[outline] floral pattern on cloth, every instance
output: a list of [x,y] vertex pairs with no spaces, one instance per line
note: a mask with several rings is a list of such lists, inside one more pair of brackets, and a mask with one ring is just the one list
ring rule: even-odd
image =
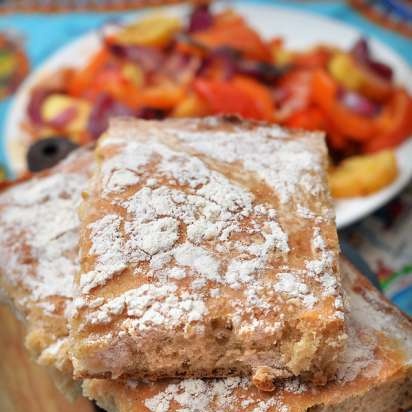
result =
[[402,192],[403,193],[369,217],[341,232],[341,237],[351,245],[366,261],[377,276],[380,284],[386,296],[406,312],[412,315],[412,183]]

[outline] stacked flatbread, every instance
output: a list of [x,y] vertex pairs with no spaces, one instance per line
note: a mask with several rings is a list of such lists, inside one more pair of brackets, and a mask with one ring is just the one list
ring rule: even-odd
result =
[[201,120],[173,120],[160,123],[125,119],[116,120],[98,143],[96,151],[81,148],[54,169],[7,188],[0,194],[0,288],[18,315],[26,321],[29,332],[25,343],[38,362],[56,371],[67,392],[82,384],[83,393],[109,411],[319,411],[402,411],[411,406],[412,327],[410,321],[383,299],[348,263],[339,260],[332,206],[326,184],[326,151],[321,133],[291,133],[276,127],[240,121],[234,118],[208,118]]

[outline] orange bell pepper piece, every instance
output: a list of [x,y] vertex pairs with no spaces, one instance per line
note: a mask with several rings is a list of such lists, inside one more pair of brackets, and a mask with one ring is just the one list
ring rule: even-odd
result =
[[214,114],[236,114],[249,119],[272,121],[274,120],[274,108],[271,96],[268,89],[256,81],[242,76],[236,76],[229,81],[217,80],[196,79],[194,83],[194,89],[202,99],[204,99]]
[[309,108],[295,113],[290,116],[284,124],[289,127],[310,130],[321,130],[327,133],[327,138],[328,146],[335,150],[344,151],[348,144],[348,140],[334,129],[326,117],[323,111],[315,107],[309,107]]
[[87,88],[94,80],[99,70],[103,67],[110,57],[110,54],[107,49],[104,47],[95,54],[85,68],[75,71],[72,76],[68,83],[68,92],[71,96],[76,97],[82,97]]
[[139,92],[142,105],[148,107],[163,109],[172,109],[178,105],[185,97],[185,88],[171,84],[163,85],[154,86],[146,88]]
[[319,69],[314,72],[312,79],[312,100],[325,113],[333,128],[339,133],[354,141],[364,142],[370,139],[375,135],[377,128],[376,119],[372,119],[359,115],[342,105],[337,99],[337,85],[333,79],[323,70]]
[[331,50],[326,47],[322,46],[317,47],[308,51],[300,53],[296,53],[293,58],[293,64],[298,67],[303,68],[325,68],[330,59],[331,55]]
[[174,109],[185,97],[185,88],[169,84],[165,85],[159,85],[138,89],[134,87],[127,87],[122,89],[118,89],[117,93],[109,92],[113,97],[132,109],[137,109],[143,107],[147,107],[165,110]]
[[209,109],[206,103],[202,100],[200,98],[197,94],[193,93],[189,93],[173,110],[171,114],[172,117],[201,117],[205,116],[209,114]]
[[275,121],[275,116],[273,100],[269,89],[257,81],[253,79],[243,76],[235,76],[233,79],[233,85],[247,95],[253,100],[255,108],[259,112],[261,120],[271,121]]
[[326,130],[327,126],[325,116],[323,112],[319,109],[315,107],[308,107],[307,109],[297,112],[293,114],[286,120],[285,125],[289,127],[302,129],[309,130]]
[[369,153],[376,152],[385,149],[394,147],[398,145],[412,134],[412,99],[404,89],[397,89],[393,94],[391,98],[384,108],[377,120],[378,126],[378,131],[376,136],[364,144],[364,150]]
[[208,29],[194,34],[192,39],[205,46],[213,49],[221,47],[229,47],[237,50],[243,53],[246,57],[257,60],[270,61],[271,57],[270,47],[262,40],[257,32],[247,25],[243,18],[227,11],[216,16],[214,24]]

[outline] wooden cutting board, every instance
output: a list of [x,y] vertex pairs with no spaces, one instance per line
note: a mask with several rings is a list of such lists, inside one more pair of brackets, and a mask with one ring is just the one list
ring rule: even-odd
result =
[[55,387],[50,377],[45,369],[33,363],[23,345],[24,333],[24,327],[13,316],[8,307],[0,305],[0,412],[95,412],[92,403],[83,398],[79,398],[76,402],[70,403]]

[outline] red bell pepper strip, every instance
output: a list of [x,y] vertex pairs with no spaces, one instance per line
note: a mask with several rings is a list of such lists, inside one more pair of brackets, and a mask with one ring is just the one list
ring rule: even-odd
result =
[[337,99],[337,85],[333,79],[323,70],[316,70],[313,75],[312,80],[312,100],[327,116],[332,126],[336,131],[351,140],[362,142],[369,140],[376,134],[377,128],[376,119],[358,115],[340,103]]
[[274,120],[274,107],[270,93],[267,88],[256,81],[242,76],[236,76],[229,81],[202,79],[196,79],[194,83],[194,89],[198,94],[208,105],[214,114],[236,114],[249,119],[272,121]]
[[327,126],[327,122],[325,116],[321,110],[315,107],[309,107],[306,109],[295,113],[285,121],[285,125],[289,127],[302,129],[309,130],[326,130]]
[[197,42],[213,49],[225,47],[229,47],[237,50],[243,53],[246,57],[257,60],[270,61],[271,57],[270,49],[260,37],[258,33],[246,24],[242,17],[227,12],[216,16],[214,24],[208,29],[200,32],[193,35],[193,39]]
[[69,95],[76,97],[81,97],[84,93],[88,87],[94,80],[97,74],[107,62],[110,57],[110,54],[104,46],[101,50],[95,54],[85,68],[74,71],[72,78],[68,81],[68,91]]
[[384,149],[394,147],[398,145],[412,134],[412,99],[404,89],[397,89],[393,94],[391,98],[384,108],[377,120],[378,126],[378,131],[376,136],[364,144],[364,150],[368,153],[376,152]]
[[277,82],[277,86],[275,90],[275,101],[278,107],[277,114],[277,119],[281,122],[289,119],[296,113],[305,111],[311,104],[311,83],[312,71],[304,69],[296,69],[290,71]]

